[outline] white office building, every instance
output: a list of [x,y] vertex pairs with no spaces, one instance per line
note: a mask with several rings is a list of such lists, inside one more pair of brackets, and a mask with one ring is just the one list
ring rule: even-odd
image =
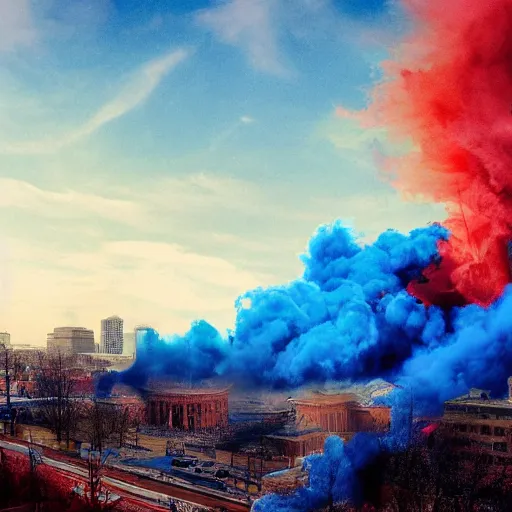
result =
[[101,339],[100,352],[108,354],[123,354],[123,320],[117,316],[112,316],[101,321]]

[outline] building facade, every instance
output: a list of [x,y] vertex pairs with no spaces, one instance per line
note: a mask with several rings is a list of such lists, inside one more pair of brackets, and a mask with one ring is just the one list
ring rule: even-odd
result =
[[94,342],[94,331],[81,327],[56,327],[53,333],[47,334],[47,348],[49,352],[55,351],[59,351],[63,353],[75,354],[86,353],[94,353],[95,349]]
[[100,350],[102,353],[113,354],[123,354],[123,320],[117,316],[112,316],[101,321],[101,341]]
[[208,429],[218,427],[228,427],[228,405],[229,389],[216,389],[212,388],[202,389],[192,389],[180,388],[178,389],[164,390],[152,392],[147,401],[147,420],[150,425],[165,427],[181,430],[191,430]]
[[281,431],[265,437],[282,455],[290,458],[293,466],[295,459],[315,453],[322,453],[326,437],[335,434],[347,441],[357,432],[385,432],[389,430],[391,418],[391,408],[380,406],[362,406],[357,395],[351,393],[335,394],[328,394],[316,393],[311,397],[295,399],[288,399],[292,406],[292,411],[288,425]]
[[316,425],[323,431],[334,434],[347,435],[358,432],[382,432],[390,429],[391,413],[391,408],[382,406],[363,406],[359,404],[357,395],[349,394],[326,395],[319,393],[313,398],[292,400],[296,410],[296,416],[299,421],[306,419],[311,424]]
[[3,346],[9,347],[11,346],[10,335],[10,333],[6,332],[0,332],[0,345],[5,345]]
[[438,426],[438,432],[444,436],[450,438],[454,447],[460,452],[469,456],[473,453],[487,454],[489,463],[503,464],[507,465],[512,463],[512,378],[508,378],[509,390],[509,399],[491,399],[489,390],[471,389],[467,394],[452,400],[446,401],[444,405],[444,414]]

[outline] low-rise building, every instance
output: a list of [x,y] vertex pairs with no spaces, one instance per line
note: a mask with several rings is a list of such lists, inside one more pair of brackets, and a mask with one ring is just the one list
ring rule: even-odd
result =
[[476,452],[489,454],[489,462],[508,464],[512,463],[512,378],[508,378],[509,390],[509,399],[499,399],[491,398],[490,391],[472,388],[467,394],[445,402],[443,416],[439,423],[439,432],[446,437],[450,438],[455,448],[466,453]]

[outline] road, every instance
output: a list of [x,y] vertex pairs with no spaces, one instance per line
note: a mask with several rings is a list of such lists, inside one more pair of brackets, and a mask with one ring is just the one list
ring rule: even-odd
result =
[[[236,499],[224,496],[217,492],[180,484],[159,482],[124,471],[111,468],[104,468],[102,480],[105,486],[117,494],[136,498],[151,505],[160,504],[168,506],[170,497],[186,503],[192,506],[215,507],[221,506],[232,512],[247,512],[251,509],[249,504]],[[87,481],[88,477],[88,470],[83,465],[56,459],[42,454],[43,463],[67,473],[76,475]],[[28,455],[28,446],[3,439],[0,443],[0,447]]]

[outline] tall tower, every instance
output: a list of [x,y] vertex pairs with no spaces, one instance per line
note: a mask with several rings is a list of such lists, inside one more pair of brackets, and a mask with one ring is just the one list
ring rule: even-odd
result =
[[122,354],[123,350],[123,320],[117,316],[112,316],[101,321],[101,345],[100,350],[102,353],[117,354]]

